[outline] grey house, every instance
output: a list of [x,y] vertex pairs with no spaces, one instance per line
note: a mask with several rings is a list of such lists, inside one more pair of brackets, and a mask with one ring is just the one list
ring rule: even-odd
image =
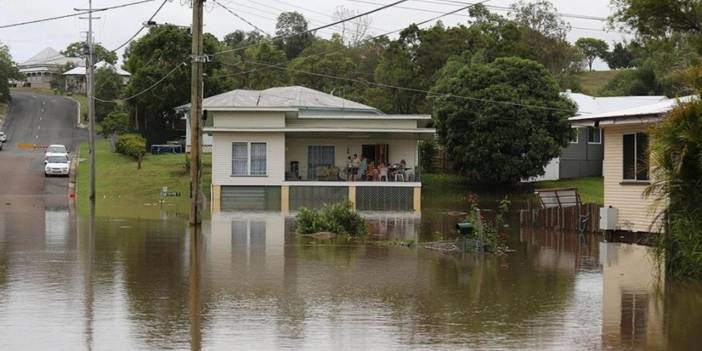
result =
[[[601,129],[597,126],[577,127],[574,138],[568,146],[563,149],[560,156],[551,160],[545,168],[542,176],[530,178],[524,181],[529,182],[533,181],[552,180],[602,175],[602,163],[604,156],[604,140]],[[664,96],[634,96],[612,97],[594,97],[583,94],[566,91],[563,95],[571,99],[578,107],[578,111],[575,117],[605,113],[659,102],[668,99]]]

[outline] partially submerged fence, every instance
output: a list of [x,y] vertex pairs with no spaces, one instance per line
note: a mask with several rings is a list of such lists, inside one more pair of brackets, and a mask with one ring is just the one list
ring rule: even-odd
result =
[[598,217],[599,205],[594,203],[582,204],[576,188],[560,188],[558,189],[544,189],[536,192],[537,196],[527,201],[527,208],[520,211],[520,225],[552,229],[581,231],[586,232],[594,232],[598,231]]

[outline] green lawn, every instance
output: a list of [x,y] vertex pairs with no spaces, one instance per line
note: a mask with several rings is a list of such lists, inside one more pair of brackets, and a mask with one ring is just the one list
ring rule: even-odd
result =
[[549,181],[535,182],[533,186],[537,189],[550,188],[566,188],[573,187],[577,188],[583,202],[586,203],[591,203],[604,204],[604,196],[603,177],[581,177],[583,178],[564,179],[553,181]]
[[584,94],[595,96],[598,96],[601,89],[606,86],[608,82],[614,78],[618,72],[613,70],[611,71],[601,71],[583,72],[579,74],[580,82]]
[[[144,158],[142,169],[138,170],[136,161],[120,154],[112,152],[108,140],[98,140],[96,144],[96,190],[99,208],[99,212],[128,216],[141,213],[156,206],[160,198],[160,191],[163,186],[167,186],[170,191],[180,192],[181,196],[166,199],[167,205],[181,214],[188,214],[189,174],[185,172],[185,156],[181,154],[153,155],[149,154]],[[81,161],[76,174],[78,206],[82,209],[87,209],[89,180],[88,146],[84,142],[80,147],[80,155]],[[211,154],[203,154],[203,191],[208,199],[210,194],[211,172]]]

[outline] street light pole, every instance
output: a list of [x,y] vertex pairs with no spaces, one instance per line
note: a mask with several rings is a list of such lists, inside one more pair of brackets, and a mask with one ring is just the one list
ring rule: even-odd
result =
[[192,0],[193,19],[192,20],[192,48],[191,105],[189,122],[191,140],[190,155],[190,167],[191,183],[190,200],[191,204],[190,213],[190,224],[196,226],[201,224],[201,209],[202,205],[201,194],[201,167],[202,169],[201,157],[202,114],[203,84],[203,63],[208,60],[203,54],[203,40],[202,36],[203,26],[203,6],[204,0]]

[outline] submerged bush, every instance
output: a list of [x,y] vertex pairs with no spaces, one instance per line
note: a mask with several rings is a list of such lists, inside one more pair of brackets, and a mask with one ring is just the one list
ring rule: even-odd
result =
[[367,234],[367,226],[366,222],[359,213],[355,211],[351,202],[348,201],[339,203],[326,204],[318,211],[312,210],[305,208],[301,208],[296,218],[297,222],[297,232],[303,234],[311,234],[321,232],[330,232],[338,234],[359,235],[363,235]]

